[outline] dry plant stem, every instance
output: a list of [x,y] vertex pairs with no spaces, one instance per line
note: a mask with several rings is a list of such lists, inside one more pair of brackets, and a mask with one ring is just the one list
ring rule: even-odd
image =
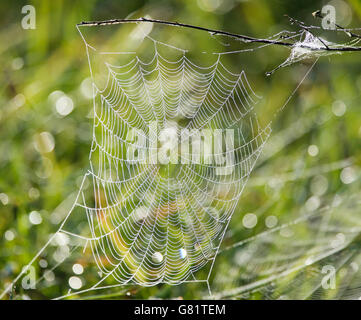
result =
[[[198,26],[176,22],[154,19],[142,18],[137,19],[116,19],[100,21],[96,21],[82,22],[76,26],[96,26],[113,25],[125,23],[137,23],[142,22],[149,23],[153,23],[194,29],[211,33],[213,35],[222,35],[236,39],[242,40],[247,43],[257,43],[270,44],[289,47],[293,47],[294,43],[290,42],[252,37],[244,35],[237,34],[225,31],[212,29],[207,28]],[[327,46],[320,48],[310,48],[306,45],[301,45],[299,46],[304,47],[310,50],[319,51],[351,52],[356,51],[361,51],[361,47],[355,47],[347,46],[334,48]],[[307,28],[307,27],[303,25],[303,28]]]

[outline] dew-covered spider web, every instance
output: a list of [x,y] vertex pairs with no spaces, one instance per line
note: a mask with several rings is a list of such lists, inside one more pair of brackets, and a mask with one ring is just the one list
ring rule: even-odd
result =
[[[251,66],[242,65],[242,59],[237,60],[237,68],[233,68],[229,56],[251,55],[256,51],[260,51],[269,45],[254,46],[236,50],[224,48],[221,42],[214,40],[224,51],[192,51],[157,40],[149,35],[150,31],[139,23],[129,36],[139,41],[138,47],[147,46],[143,51],[118,51],[119,43],[108,42],[117,49],[100,50],[84,39],[93,85],[93,128],[88,167],[73,205],[66,214],[58,230],[34,259],[46,260],[51,265],[38,281],[50,281],[58,267],[70,268],[73,264],[65,262],[77,251],[87,260],[91,260],[92,284],[85,286],[74,284],[68,292],[59,292],[60,298],[100,289],[129,285],[152,286],[159,283],[178,284],[188,281],[209,283],[213,267],[229,223],[248,180],[270,136],[272,120],[262,124],[259,120],[259,106],[265,99],[255,84],[259,82]],[[308,32],[286,33],[289,39],[298,39],[283,67],[305,59],[320,56],[311,54],[316,45],[322,48],[323,44]],[[284,108],[314,66],[314,62],[300,75],[295,91],[285,94],[285,101],[273,110],[270,119]],[[279,33],[271,39],[284,39],[284,33]],[[200,276],[199,271],[208,270]]]
[[[90,169],[84,178],[92,191],[88,200],[88,192],[81,190],[75,206],[86,214],[89,227],[89,235],[84,238],[91,249],[103,280],[110,277],[120,284],[135,283],[145,286],[163,283],[176,284],[186,280],[197,280],[194,274],[207,264],[212,264],[215,258],[228,223],[249,176],[270,133],[270,125],[262,128],[258,122],[254,107],[261,98],[256,94],[248,80],[245,72],[233,73],[222,63],[221,54],[214,55],[214,63],[205,66],[194,64],[184,50],[177,52],[178,58],[173,60],[161,54],[157,48],[162,45],[153,39],[154,53],[149,61],[144,61],[136,55],[129,55],[129,61],[121,65],[105,64],[106,84],[102,89],[94,85],[94,129],[90,160]],[[161,152],[157,148],[171,143],[173,138],[182,145],[177,150],[169,149],[170,164],[162,164]],[[195,151],[203,147],[213,149],[213,159],[203,157],[205,150]],[[220,129],[225,129],[225,146],[215,137],[223,134]],[[67,229],[66,223],[61,231],[72,236],[78,236]],[[138,139],[132,139],[136,131]],[[234,129],[235,135],[229,135]]]

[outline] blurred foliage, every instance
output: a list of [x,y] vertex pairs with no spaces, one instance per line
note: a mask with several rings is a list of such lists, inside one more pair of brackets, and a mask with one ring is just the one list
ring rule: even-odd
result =
[[[52,215],[55,209],[70,201],[77,190],[87,167],[91,136],[91,99],[86,88],[89,71],[83,43],[75,27],[81,21],[144,16],[192,24],[264,38],[284,29],[292,29],[284,15],[289,15],[312,24],[316,23],[311,14],[328,2],[324,1],[310,1],[263,0],[257,1],[227,0],[177,0],[67,1],[16,1],[0,2],[0,61],[2,66],[0,106],[0,289],[13,279],[46,242],[50,234],[56,231],[58,222]],[[323,264],[336,264],[346,260],[337,269],[347,268],[337,278],[340,282],[349,277],[348,270],[350,263],[343,255],[361,247],[353,229],[349,244],[328,262],[313,265],[313,270],[301,268],[277,282],[272,282],[273,288],[262,289],[262,279],[296,264],[306,266],[304,259],[312,250],[312,242],[319,236],[312,226],[322,224],[323,213],[332,210],[338,227],[325,241],[334,241],[343,229],[346,240],[351,227],[360,228],[361,222],[357,199],[360,190],[361,128],[360,100],[361,80],[360,52],[322,58],[285,110],[274,122],[273,133],[264,153],[252,175],[232,219],[212,274],[212,286],[218,298],[281,298],[275,292],[291,292],[287,297],[302,298],[333,298],[343,296],[341,291],[328,292],[315,296],[298,294],[297,287],[305,281],[297,280],[304,273],[319,279]],[[160,285],[150,288],[126,287],[97,298],[200,298],[207,295],[206,285],[193,283],[176,286]],[[274,76],[281,84],[262,89],[277,106],[286,98],[285,92],[291,92],[305,68],[301,63],[281,71]],[[313,212],[316,218],[309,231],[304,224],[288,232],[278,232],[271,245],[258,235],[274,227],[267,217],[275,217],[278,225],[295,222],[306,212]],[[339,1],[331,1],[342,9],[339,24],[349,27],[361,27],[361,6],[359,0]],[[21,7],[32,3],[37,11],[37,25],[35,30],[22,30],[21,25]],[[269,55],[264,55],[262,68],[269,71],[283,61],[290,52],[284,48],[272,48]],[[67,290],[69,274],[65,274],[55,288],[49,288],[46,293],[33,292],[31,298],[48,298]],[[67,97],[70,113],[61,115],[54,100],[59,94]],[[244,228],[244,218],[247,213],[257,214],[258,222],[254,228]],[[250,282],[257,284],[251,289],[235,290]],[[302,253],[293,259],[292,255],[302,243]],[[244,248],[255,259],[250,261],[244,257]],[[274,110],[269,104],[265,110],[265,117]],[[335,199],[341,199],[342,205],[332,208]],[[245,244],[229,247],[246,239]],[[315,291],[306,287],[302,292]],[[261,260],[267,254],[268,261]]]

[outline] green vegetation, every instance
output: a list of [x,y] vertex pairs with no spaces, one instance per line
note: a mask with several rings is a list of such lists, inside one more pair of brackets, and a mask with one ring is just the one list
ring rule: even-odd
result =
[[[242,63],[255,72],[250,76],[257,89],[267,99],[256,109],[262,125],[273,119],[271,136],[246,186],[230,223],[212,272],[211,287],[215,298],[257,299],[306,299],[357,298],[361,296],[360,213],[361,116],[360,107],[361,75],[360,52],[322,57],[282,113],[273,118],[276,111],[290,95],[314,60],[306,60],[279,70],[270,77],[255,77],[273,69],[287,59],[290,51],[284,47],[271,46],[263,51],[229,58],[227,64],[237,66]],[[4,289],[43,246],[54,232],[71,205],[89,165],[89,153],[92,137],[92,97],[89,88],[89,71],[84,44],[75,27],[81,21],[143,16],[181,22],[263,38],[270,36],[285,29],[296,30],[283,15],[287,14],[310,24],[321,24],[310,15],[327,2],[275,0],[249,1],[234,0],[108,1],[31,1],[36,9],[36,30],[21,29],[21,8],[29,2],[17,0],[0,2],[0,61],[2,68],[0,98],[0,291]],[[175,286],[161,284],[151,287],[129,286],[89,293],[80,298],[96,299],[203,298],[209,294],[205,283],[189,283]],[[187,45],[192,47],[191,56],[203,51],[215,51],[231,40],[223,38],[216,40],[209,34],[177,28],[173,40],[178,46]],[[68,279],[74,274],[68,264],[60,272],[54,286],[32,290],[22,290],[19,283],[10,297],[17,299],[30,298],[51,298],[68,293]],[[358,0],[332,1],[339,10],[339,24],[351,28],[361,27],[361,6]],[[95,283],[97,271],[89,255],[80,255],[73,261],[91,269],[83,278],[84,283]],[[326,287],[333,283],[325,281],[329,265],[336,271],[334,290]],[[126,27],[110,45],[126,43],[128,35]],[[170,41],[170,34],[163,32],[158,35],[164,41]],[[200,271],[200,279],[207,276],[207,269]],[[37,263],[35,272],[40,275],[42,267]],[[103,39],[95,34],[95,42]],[[189,42],[191,34],[197,41]]]

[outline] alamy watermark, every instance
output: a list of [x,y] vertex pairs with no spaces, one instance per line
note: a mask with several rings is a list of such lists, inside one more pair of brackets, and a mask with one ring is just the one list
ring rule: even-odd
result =
[[23,271],[24,275],[21,282],[23,289],[27,290],[36,288],[36,272],[34,267],[32,266],[27,266],[23,268]]
[[335,30],[336,28],[336,10],[334,6],[330,5],[326,5],[324,6],[323,6],[321,11],[322,17],[322,28],[328,30]]
[[30,5],[26,5],[22,7],[21,12],[21,13],[25,15],[22,19],[21,21],[21,25],[23,29],[27,30],[28,29],[36,29],[36,11],[34,6]]
[[160,130],[157,121],[151,121],[148,133],[134,128],[127,133],[126,139],[129,144],[126,153],[127,160],[132,163],[149,164],[159,164],[163,165],[174,164],[195,164],[214,165],[216,175],[228,175],[232,173],[234,169],[235,155],[234,143],[235,135],[233,129],[190,129],[184,128],[180,130],[175,122],[167,127]]
[[334,266],[330,265],[324,265],[321,270],[322,274],[326,274],[322,279],[321,284],[323,289],[335,289],[336,287],[336,270]]

